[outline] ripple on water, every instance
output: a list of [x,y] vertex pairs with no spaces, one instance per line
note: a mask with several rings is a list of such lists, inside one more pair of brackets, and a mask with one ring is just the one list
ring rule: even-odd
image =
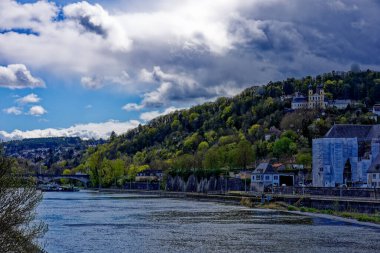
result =
[[344,222],[267,210],[258,210],[212,203],[171,199],[163,199],[133,196],[126,194],[79,193],[45,193],[43,201],[38,209],[38,217],[48,223],[50,229],[43,240],[47,243],[47,251],[52,252],[151,252],[293,252],[375,252],[380,246],[379,237],[380,231],[377,229],[349,224]]

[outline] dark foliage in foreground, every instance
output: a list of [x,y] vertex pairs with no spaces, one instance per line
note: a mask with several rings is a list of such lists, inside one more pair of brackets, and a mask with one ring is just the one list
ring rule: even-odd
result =
[[30,253],[39,252],[43,252],[41,246],[37,244],[35,240],[44,234],[47,228],[45,224],[35,221],[35,208],[42,199],[42,194],[36,190],[36,187],[30,182],[13,177],[11,172],[12,160],[3,156],[1,148],[0,149],[0,252]]

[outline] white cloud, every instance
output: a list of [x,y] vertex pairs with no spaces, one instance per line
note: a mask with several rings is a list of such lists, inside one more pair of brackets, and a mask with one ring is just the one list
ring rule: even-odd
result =
[[0,66],[0,87],[3,87],[11,89],[35,88],[41,87],[45,87],[45,85],[43,81],[39,79],[32,76],[30,72],[26,67],[25,65],[21,64],[12,64],[5,67],[4,66]]
[[157,111],[153,111],[141,113],[140,118],[141,120],[145,121],[149,121],[157,117],[168,114],[175,111],[180,110],[183,108],[170,107],[161,112]]
[[133,128],[137,127],[140,123],[139,121],[133,120],[125,122],[110,120],[110,121],[99,123],[77,124],[68,128],[57,128],[39,129],[28,131],[15,130],[11,132],[0,131],[0,139],[7,141],[11,140],[29,138],[56,137],[79,137],[85,139],[92,139],[90,138],[98,139],[102,138],[105,139],[109,137],[113,130],[116,134],[121,134]]
[[95,77],[90,77],[86,76],[81,78],[81,84],[85,87],[89,89],[97,89],[102,87],[102,83],[101,80]]
[[[157,105],[166,107],[171,105],[179,106],[172,101],[182,101],[187,105],[204,101],[216,95],[230,94],[229,88],[235,91],[254,83],[261,83],[293,76],[312,75],[325,71],[348,69],[352,62],[357,62],[364,68],[376,69],[380,67],[379,58],[372,55],[379,55],[379,33],[375,33],[380,19],[378,13],[379,7],[376,1],[352,1],[334,0],[330,1],[278,0],[192,0],[170,1],[166,0],[138,1],[102,1],[103,6],[84,2],[65,4],[62,10],[51,1],[41,1],[31,4],[22,4],[12,0],[0,0],[0,30],[11,30],[0,35],[0,54],[3,62],[21,62],[34,70],[47,71],[53,75],[81,81],[82,86],[93,89],[115,87],[132,95],[143,94],[143,102],[139,106]],[[32,33],[28,34],[11,31],[12,28],[30,29]],[[66,19],[59,20],[55,19],[61,10]],[[160,66],[159,70],[151,71],[154,66]],[[357,39],[359,29],[362,40]],[[228,89],[223,86],[228,83]]]
[[23,104],[36,103],[38,103],[41,99],[38,97],[39,96],[33,93],[30,94],[16,100],[16,102]]
[[28,114],[31,115],[36,116],[40,116],[46,114],[47,112],[42,106],[38,105],[34,106],[32,106],[29,110]]
[[[155,90],[144,94],[144,98],[141,105],[148,106],[159,106],[164,105],[169,102],[176,101],[186,100],[190,99],[192,100],[202,98],[209,98],[214,96],[215,94],[210,93],[208,89],[200,85],[197,81],[183,73],[179,74],[170,74],[163,72],[159,66],[155,66],[150,74],[151,75],[150,79],[155,81],[159,83],[159,87]],[[150,73],[149,72],[145,70],[146,73]]]
[[121,74],[112,76],[85,76],[81,78],[81,83],[85,88],[92,89],[98,89],[108,85],[112,85],[114,84],[121,85],[125,85],[129,84],[131,80],[130,77],[126,71],[122,71]]
[[[200,84],[193,78],[183,73],[167,73],[161,70],[160,66],[155,66],[151,72],[145,69],[141,70],[142,75],[140,75],[141,81],[145,81],[154,82],[159,85],[155,90],[144,93],[141,104],[131,103],[126,104],[122,109],[128,111],[137,111],[147,107],[158,107],[167,106],[174,103],[179,104],[182,106],[191,102],[196,102],[200,103],[214,98],[218,96],[234,95],[242,89],[236,89],[236,83],[226,81],[222,87],[205,87]],[[149,114],[154,115],[160,115],[159,111],[154,111],[142,115],[143,117],[150,118]]]
[[110,15],[101,5],[97,4],[92,5],[84,1],[82,2],[70,4],[64,7],[63,10],[67,18],[76,21],[76,24],[85,32],[93,33],[97,34],[101,36],[107,41],[110,46],[112,50],[119,51],[126,51],[130,50],[132,42],[128,37],[126,31],[123,27],[121,23],[117,21],[115,17]]
[[18,107],[12,106],[14,107],[8,107],[10,108],[3,109],[3,112],[7,114],[20,115],[22,114],[22,109]]
[[15,27],[21,28],[22,27],[27,27],[29,28],[38,27],[42,24],[46,24],[51,22],[52,18],[56,16],[57,8],[54,3],[46,1],[39,1],[35,3],[31,4],[20,4],[13,0],[0,0],[0,28],[7,29],[11,29]]
[[142,105],[140,105],[136,103],[129,103],[125,105],[122,108],[123,110],[128,111],[137,111],[142,109],[145,107]]
[[[124,67],[141,69],[140,63],[148,59],[143,55],[162,54],[169,56],[173,52],[180,51],[187,47],[196,48],[203,48],[215,54],[223,54],[233,47],[234,40],[229,36],[228,25],[230,14],[242,5],[246,5],[243,1],[215,0],[173,2],[166,8],[137,12],[115,11],[110,13],[99,4],[91,4],[85,1],[64,5],[63,10],[66,20],[53,21],[60,9],[52,2],[42,1],[31,4],[23,4],[10,0],[2,0],[0,4],[0,29],[24,28],[33,30],[38,36],[13,32],[0,35],[0,52],[4,59],[18,60],[36,68],[44,68],[49,67],[49,71],[63,75],[68,74],[90,77],[96,73],[99,76],[117,76]],[[164,47],[161,53],[159,47]],[[135,61],[140,58],[139,62]]]

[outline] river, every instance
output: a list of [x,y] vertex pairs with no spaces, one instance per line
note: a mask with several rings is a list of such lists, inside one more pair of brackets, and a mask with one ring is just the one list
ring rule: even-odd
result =
[[153,196],[125,194],[117,194],[86,192],[51,192],[44,194],[44,198],[37,211],[37,218],[42,220],[48,224],[49,230],[42,240],[47,251],[52,253],[69,252],[87,253],[108,252],[116,253],[123,252],[273,252],[379,252],[380,246],[380,229],[327,219],[297,215],[284,212],[250,209],[244,207],[188,200],[158,198]]

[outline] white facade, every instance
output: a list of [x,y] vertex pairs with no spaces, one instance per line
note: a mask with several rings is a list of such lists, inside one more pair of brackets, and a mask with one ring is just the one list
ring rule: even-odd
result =
[[303,102],[292,102],[291,107],[291,109],[296,110],[302,109],[306,109],[308,104],[306,100]]
[[266,186],[279,186],[280,179],[280,175],[278,174],[253,174],[251,177],[251,185],[253,189],[254,190],[258,191],[262,191]]
[[[316,93],[314,93],[310,85],[309,89],[308,98],[304,97],[301,93],[296,92],[291,104],[291,108],[294,110],[303,109],[307,109],[305,108],[311,109],[331,107],[334,107],[338,109],[345,109],[352,103],[351,100],[339,100],[341,99],[333,100],[326,100],[324,91],[322,87],[322,85],[319,85]],[[380,115],[380,105],[378,105],[378,115]],[[375,105],[374,107],[373,111],[374,109],[375,111]]]
[[351,104],[351,100],[333,100],[332,102],[331,100],[328,106],[330,107],[334,107],[338,109],[342,109],[341,110],[345,109]]
[[[345,184],[349,186],[362,186],[366,184],[370,187],[373,177],[372,172],[380,173],[380,132],[379,125],[368,126],[360,125],[334,125],[326,135],[325,138],[314,139],[312,145],[312,164],[313,186],[318,187],[333,187]],[[375,171],[377,164],[379,164],[379,171]],[[376,186],[378,181],[380,179],[375,178]]]
[[367,176],[367,186],[373,188],[380,188],[380,172],[375,172],[377,173],[368,173]]
[[380,116],[380,104],[375,104],[373,107],[372,112],[377,115]]
[[[313,186],[324,187],[334,187],[338,185],[351,183],[353,184],[361,182],[363,183],[367,181],[367,172],[374,159],[372,158],[378,156],[378,144],[372,148],[372,153],[367,159],[359,158],[358,155],[358,144],[356,138],[324,138],[313,140]],[[349,163],[351,173],[350,178],[345,178],[344,171],[346,163]]]

